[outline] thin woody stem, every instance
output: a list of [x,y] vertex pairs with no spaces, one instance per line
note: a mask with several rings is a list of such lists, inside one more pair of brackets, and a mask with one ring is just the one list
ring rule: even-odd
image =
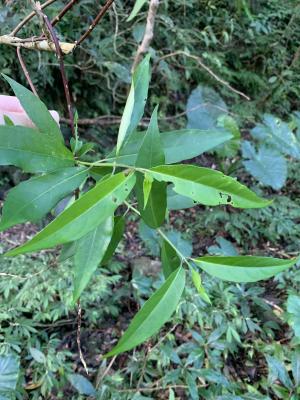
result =
[[106,13],[110,7],[111,7],[114,2],[114,0],[107,0],[103,7],[101,9],[96,17],[91,24],[86,32],[76,41],[75,42],[76,47],[80,45],[91,33],[102,18]]
[[67,3],[65,7],[61,10],[57,16],[52,19],[51,24],[53,26],[55,26],[63,17],[79,0],[70,0],[69,3]]
[[56,52],[58,59],[59,62],[61,75],[63,83],[66,100],[68,109],[68,111],[70,122],[71,129],[73,136],[75,136],[74,117],[72,107],[71,97],[68,82],[65,71],[63,56],[63,53],[60,47],[60,45],[58,39],[52,26],[48,18],[45,14],[43,14],[43,18],[46,26],[49,32],[55,46]]
[[25,63],[21,54],[21,48],[19,47],[17,47],[17,53],[18,59],[24,74],[29,85],[33,93],[38,97],[39,97],[34,85],[31,79]]

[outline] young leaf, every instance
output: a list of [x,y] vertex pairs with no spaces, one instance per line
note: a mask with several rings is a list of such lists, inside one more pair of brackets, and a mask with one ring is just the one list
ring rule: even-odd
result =
[[193,268],[191,268],[191,272],[192,280],[197,290],[200,297],[206,302],[211,305],[211,303],[210,299],[205,290],[202,284],[202,281],[201,276],[198,271],[197,271]]
[[141,62],[136,69],[133,74],[131,86],[129,94],[120,124],[117,142],[116,153],[118,155],[122,146],[124,142],[136,128],[142,117],[147,98],[150,76],[150,56],[146,56]]
[[74,256],[74,284],[73,301],[76,302],[87,285],[102,259],[107,249],[111,239],[113,230],[113,217],[110,216],[96,228],[88,233],[80,239],[78,241],[76,252]]
[[129,350],[140,344],[157,332],[169,319],[175,310],[178,304],[185,286],[185,270],[181,267],[174,271],[164,283],[150,298],[136,315],[130,324],[128,328],[118,343],[105,357],[110,357]]
[[13,90],[16,96],[19,100],[22,106],[32,121],[41,132],[45,133],[51,137],[58,140],[63,143],[63,137],[58,125],[53,118],[44,103],[36,96],[32,92],[9,77],[3,74],[2,74]]
[[77,240],[94,229],[106,219],[113,214],[116,208],[127,198],[135,183],[135,176],[132,174],[127,176],[123,173],[119,173],[99,183],[77,200],[68,208],[63,211],[59,216],[28,242],[21,246],[11,250],[4,255],[11,256],[32,252]]
[[143,115],[145,106],[147,100],[150,77],[150,56],[146,56],[140,63],[137,67],[133,74],[130,90],[122,117],[119,130],[117,144],[116,154],[118,155],[123,144],[128,138],[138,125]]
[[34,129],[18,126],[0,126],[0,165],[13,165],[22,169],[26,172],[38,173],[39,172],[48,172],[57,169],[67,167],[74,165],[74,160],[73,155],[61,142],[40,133]]
[[260,280],[267,279],[289,268],[295,264],[296,259],[289,260],[264,257],[244,256],[223,257],[217,256],[206,256],[204,257],[200,257],[194,260],[200,267],[202,269],[211,275],[226,281],[239,282],[255,282]]
[[0,232],[14,225],[28,221],[34,222],[39,220],[43,217],[62,199],[81,185],[87,177],[87,169],[83,167],[72,167],[63,169],[50,173],[36,177],[21,183],[9,191],[2,212],[2,218],[0,222]]
[[[163,182],[152,181],[150,193],[145,195],[144,188],[145,177],[140,173],[137,174],[136,191],[139,210],[143,219],[150,227],[155,228],[159,227],[163,222],[165,218],[166,208],[166,184]],[[136,167],[149,168],[159,165],[164,164],[165,158],[161,144],[157,120],[157,106],[152,115],[149,126],[139,151],[136,162]],[[148,179],[153,179],[151,175],[148,175]],[[148,202],[145,205],[145,196]]]
[[136,17],[136,16],[139,12],[143,6],[147,1],[148,0],[136,0],[132,11],[128,18],[127,17],[127,22],[129,22]]
[[190,197],[195,201],[205,205],[216,205],[227,204],[235,207],[246,208],[254,208],[263,207],[268,205],[272,202],[259,197],[245,186],[239,183],[234,179],[219,172],[211,169],[189,165],[181,165],[163,166],[156,167],[147,172],[159,181],[172,182],[174,186],[173,190],[179,194]]
[[152,177],[145,174],[143,182],[143,192],[144,196],[143,203],[144,211],[148,203],[149,197],[150,195],[153,182],[153,178]]
[[[171,164],[181,162],[181,161],[193,158],[207,151],[211,150],[217,146],[233,138],[232,134],[226,131],[189,129],[184,129],[182,130],[164,132],[160,133],[160,136],[166,160],[166,164]],[[144,139],[146,132],[139,132],[135,131],[121,149],[118,156],[118,162],[126,165],[133,166],[135,165],[138,152]],[[108,157],[109,162],[115,160],[115,149]]]
[[109,262],[113,255],[119,243],[123,236],[125,229],[125,218],[122,216],[115,216],[114,219],[114,226],[113,233],[111,239],[101,263],[101,265],[105,265]]
[[181,260],[174,248],[171,246],[169,242],[164,239],[163,238],[161,245],[161,257],[163,273],[165,278],[167,279],[172,273],[173,272],[179,268],[181,264]]

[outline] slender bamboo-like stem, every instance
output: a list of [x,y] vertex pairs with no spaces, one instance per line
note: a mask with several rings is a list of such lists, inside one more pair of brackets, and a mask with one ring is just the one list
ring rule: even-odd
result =
[[101,9],[98,14],[89,27],[85,33],[76,41],[75,42],[76,47],[80,45],[91,33],[108,10],[112,5],[114,1],[115,0],[107,0],[103,7]]

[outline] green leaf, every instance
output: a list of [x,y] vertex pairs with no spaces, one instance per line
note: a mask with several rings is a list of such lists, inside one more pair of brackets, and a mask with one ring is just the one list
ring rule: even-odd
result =
[[146,56],[140,63],[137,67],[133,74],[131,86],[121,121],[119,129],[118,137],[117,141],[116,154],[118,155],[123,144],[137,127],[142,117],[147,98],[150,78],[150,56]]
[[0,394],[10,392],[15,390],[18,378],[19,370],[19,362],[14,356],[10,355],[4,355],[0,356]]
[[255,282],[260,280],[267,279],[289,268],[294,265],[296,261],[295,259],[287,260],[265,257],[243,256],[230,257],[210,256],[203,257],[200,257],[194,260],[200,267],[202,269],[211,275],[226,281],[239,282]]
[[174,271],[164,283],[150,298],[136,315],[130,324],[128,328],[118,343],[109,353],[104,356],[108,357],[113,356],[132,349],[146,340],[158,331],[169,319],[175,310],[178,304],[185,286],[185,272],[182,267],[175,271]]
[[73,302],[77,301],[83,291],[89,282],[91,278],[104,256],[112,237],[113,229],[113,217],[110,216],[96,228],[78,240],[78,243],[74,257],[74,283]]
[[190,198],[179,194],[174,191],[172,185],[167,186],[167,206],[168,210],[180,210],[193,207],[197,205],[198,203],[194,201]]
[[125,229],[125,218],[122,216],[115,216],[114,219],[114,226],[113,233],[111,239],[101,263],[102,265],[106,265],[109,262],[113,255],[117,247],[123,236]]
[[292,355],[292,372],[296,388],[300,386],[300,354],[299,350],[297,351],[295,351]]
[[197,129],[213,129],[217,128],[217,121],[220,116],[227,113],[227,107],[225,103],[221,97],[214,89],[207,86],[199,86],[193,90],[188,100],[186,110],[187,108],[187,113],[188,123],[187,127]]
[[127,198],[135,183],[135,178],[134,174],[127,176],[123,173],[119,173],[109,178],[99,182],[96,186],[83,195],[68,208],[63,211],[59,216],[29,241],[23,245],[9,251],[5,256],[11,256],[53,247],[59,244],[67,243],[78,239],[94,229],[106,219],[113,214],[116,208]]
[[92,384],[83,376],[79,374],[70,374],[69,376],[68,374],[68,379],[71,384],[80,394],[88,396],[94,396],[96,395],[96,391]]
[[143,203],[144,211],[146,207],[148,202],[152,186],[153,182],[153,178],[152,177],[145,174],[143,182],[143,192],[144,196]]
[[[151,228],[158,228],[164,222],[166,211],[166,183],[154,181],[151,184],[151,191],[145,196],[144,187],[145,178],[143,174],[137,173],[136,192],[138,203],[138,208],[142,218]],[[149,126],[139,151],[136,162],[136,167],[149,168],[159,165],[164,164],[165,158],[161,144],[157,119],[157,106],[152,115]],[[149,181],[149,178],[153,180],[152,175],[147,175]],[[145,197],[147,200],[147,204],[145,204]]]
[[58,125],[51,115],[44,103],[36,96],[32,92],[9,77],[3,74],[2,74],[13,90],[16,96],[19,100],[22,106],[32,121],[41,132],[45,133],[49,136],[63,143],[63,137]]
[[263,120],[263,124],[257,124],[256,127],[252,129],[251,133],[254,138],[259,140],[267,145],[271,146],[277,150],[282,154],[286,154],[300,160],[300,142],[299,142],[287,123],[281,121],[280,119],[268,114],[265,114]]
[[67,167],[74,165],[74,160],[73,155],[60,141],[41,134],[41,133],[34,129],[18,126],[0,126],[0,165],[13,165],[22,169],[26,172],[38,173],[39,172],[48,172],[57,169]]
[[4,120],[6,126],[14,126],[14,124],[12,120],[6,115],[3,116]]
[[[217,146],[233,138],[231,133],[225,131],[211,130],[184,129],[182,130],[164,132],[160,133],[160,136],[166,160],[166,164],[171,164],[196,157],[207,151],[211,150]],[[138,152],[144,139],[146,132],[137,132],[135,131],[121,149],[118,158],[118,162],[126,165],[133,166],[135,165]],[[108,161],[113,161],[115,156],[115,150],[108,157]]]
[[206,302],[211,305],[211,303],[210,299],[205,290],[202,284],[202,281],[201,276],[198,271],[197,271],[193,268],[191,268],[191,272],[192,280],[197,290],[200,297]]
[[46,362],[46,358],[44,354],[39,350],[35,348],[30,348],[29,350],[32,357],[36,362],[43,364]]
[[287,303],[287,310],[289,314],[288,319],[288,323],[290,324],[294,331],[295,336],[300,339],[300,297],[295,295],[289,295]]
[[147,3],[147,0],[136,0],[132,11],[128,18],[127,17],[127,22],[129,22],[136,17],[136,16],[139,12],[143,6],[143,5]]
[[275,190],[281,189],[284,185],[287,178],[287,163],[284,157],[280,155],[277,151],[271,148],[264,146],[260,146],[257,152],[252,144],[248,141],[244,141],[242,145],[242,150],[243,156],[246,160],[242,161],[246,169],[250,174],[264,185],[267,186],[271,186]]
[[2,212],[2,218],[0,224],[0,232],[14,225],[28,221],[34,222],[39,220],[43,217],[62,199],[81,185],[87,177],[87,169],[82,167],[70,167],[51,173],[33,178],[27,181],[21,183],[17,186],[9,191]]
[[279,379],[284,386],[291,389],[293,385],[292,384],[291,380],[283,362],[277,358],[269,355],[266,355],[266,359],[268,364],[269,369],[268,380],[270,384],[273,384]]
[[272,202],[259,197],[245,186],[237,182],[235,179],[225,175],[221,172],[206,168],[181,164],[183,165],[162,166],[156,167],[147,172],[159,181],[172,182],[174,186],[173,190],[179,194],[189,197],[195,201],[205,205],[216,205],[227,204],[235,207],[246,208],[254,208],[263,207],[268,205]]
[[162,267],[164,276],[166,279],[176,270],[181,266],[181,260],[174,248],[170,244],[169,242],[164,239],[163,238],[161,245],[161,255]]

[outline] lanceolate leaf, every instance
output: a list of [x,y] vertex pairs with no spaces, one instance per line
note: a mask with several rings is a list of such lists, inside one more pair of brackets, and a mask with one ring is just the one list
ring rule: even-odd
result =
[[[143,219],[150,227],[155,228],[159,227],[163,222],[165,218],[166,208],[166,183],[162,182],[152,181],[150,193],[147,194],[147,203],[145,206],[145,195],[144,191],[145,187],[144,183],[146,178],[140,172],[137,177],[136,187],[136,191],[138,202],[138,207]],[[154,111],[147,131],[139,151],[136,162],[136,167],[149,168],[159,165],[164,164],[165,158],[161,144],[157,120],[157,106]]]
[[[161,140],[165,156],[166,164],[172,164],[193,158],[207,151],[211,150],[217,146],[233,138],[232,134],[228,132],[219,130],[209,130],[187,129],[165,132],[160,133]],[[137,155],[145,136],[145,132],[137,132],[135,131],[124,145],[121,150],[118,156],[118,162],[124,164],[131,166],[135,165]],[[109,156],[108,160],[113,161],[115,156],[115,152],[112,152]]]
[[143,115],[148,93],[149,82],[150,78],[150,66],[149,64],[150,56],[146,56],[141,62],[138,66],[134,72],[131,86],[130,90],[123,114],[119,129],[116,152],[117,156],[125,140],[127,140],[130,134],[135,130]]
[[200,297],[206,302],[210,304],[212,304],[211,303],[210,299],[205,290],[202,284],[202,281],[201,276],[198,271],[194,270],[196,269],[191,268],[191,274],[192,280],[197,290]]
[[167,322],[173,313],[175,311],[181,297],[185,284],[185,272],[181,266],[179,269],[173,272],[165,282],[150,298],[143,306],[141,310],[136,315],[130,324],[127,330],[116,346],[105,356],[110,357],[129,350],[133,348],[146,340],[154,334],[158,332],[161,327]]
[[117,247],[123,236],[125,229],[125,218],[122,216],[118,216],[114,217],[114,227],[112,237],[101,263],[103,265],[107,264],[109,262],[113,255]]
[[147,172],[159,181],[172,182],[174,186],[173,190],[179,194],[189,197],[195,201],[205,205],[215,205],[226,204],[242,208],[254,208],[263,207],[272,203],[267,200],[259,198],[256,194],[243,185],[239,183],[233,178],[227,176],[218,171],[206,168],[198,167],[190,165],[175,165],[173,166],[162,166],[156,167]]
[[53,247],[57,245],[77,240],[95,228],[111,215],[112,215],[117,207],[126,199],[133,187],[135,182],[135,176],[131,175],[127,176],[123,173],[119,173],[99,183],[92,189],[83,195],[68,208],[61,213],[56,219],[47,226],[32,239],[23,245],[8,252],[5,256],[11,256]]
[[4,77],[10,85],[14,92],[16,96],[19,100],[22,106],[32,121],[40,131],[61,142],[63,142],[63,137],[58,125],[53,118],[44,103],[36,96],[32,92],[9,77],[3,74]]
[[47,172],[74,165],[74,161],[73,154],[59,141],[42,134],[34,129],[17,126],[0,126],[0,165],[13,165],[21,168],[26,172],[38,173],[39,172]]
[[83,183],[87,176],[87,169],[83,167],[72,167],[59,170],[55,172],[36,177],[22,183],[10,190],[3,207],[2,218],[0,224],[0,232],[14,225],[28,221],[38,221],[52,209],[60,200],[64,198]]
[[128,22],[135,18],[136,16],[139,12],[145,3],[147,3],[147,0],[136,0],[132,11],[130,15],[127,20]]
[[113,218],[111,215],[96,228],[78,240],[78,244],[74,258],[74,284],[73,301],[75,302],[80,296],[82,292],[87,285],[102,259],[106,251],[111,239],[113,230]]
[[201,257],[194,260],[200,267],[202,269],[208,273],[223,280],[237,282],[255,282],[260,280],[267,279],[287,269],[296,263],[296,259],[288,260],[264,257],[245,256],[229,257],[224,257],[204,256],[206,257]]
[[169,244],[169,242],[163,239],[163,240],[161,244],[161,257],[163,273],[166,279],[167,278],[171,275],[172,271],[173,272],[179,268],[181,264],[181,260],[174,248]]

